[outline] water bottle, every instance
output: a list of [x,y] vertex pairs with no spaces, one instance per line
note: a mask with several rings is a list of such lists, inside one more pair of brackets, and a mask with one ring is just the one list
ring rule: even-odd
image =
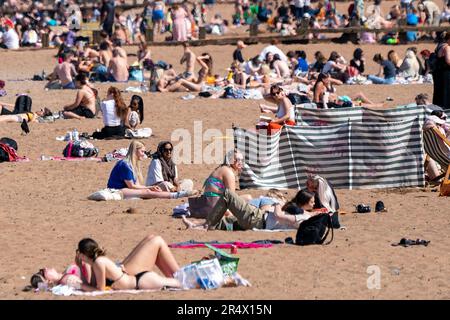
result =
[[147,86],[145,82],[141,82],[140,88],[142,93],[148,92],[148,90]]
[[47,77],[45,70],[42,71],[42,77],[44,81],[45,79],[46,81]]
[[84,150],[82,149],[81,148],[78,152],[78,156],[80,157],[84,157]]
[[74,129],[72,135],[72,137],[74,141],[78,141],[79,139],[79,134],[77,130],[78,129]]

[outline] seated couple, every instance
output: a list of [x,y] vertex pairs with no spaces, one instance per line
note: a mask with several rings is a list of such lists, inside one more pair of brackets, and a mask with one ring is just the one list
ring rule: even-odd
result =
[[153,158],[149,167],[147,176],[146,185],[159,187],[163,191],[168,191],[173,192],[185,190],[186,191],[192,191],[193,181],[188,179],[179,180],[177,165],[172,161],[173,149],[173,145],[169,140],[158,143],[157,152],[152,155]]
[[[142,240],[121,263],[117,263],[106,256],[105,250],[101,248],[95,240],[88,238],[84,238],[79,242],[75,255],[75,262],[62,274],[51,268],[42,268],[30,278],[31,288],[39,288],[41,283],[47,286],[66,285],[76,289],[85,291],[124,290],[136,289],[145,290],[159,290],[167,287],[180,288],[181,284],[174,277],[174,273],[179,270],[179,266],[166,242],[159,236],[149,235]],[[164,275],[160,275],[152,270],[157,266]]]
[[187,197],[196,194],[196,191],[179,191],[175,192],[163,191],[159,186],[147,186],[143,184],[144,179],[143,178],[139,162],[146,158],[145,147],[140,141],[133,140],[128,148],[128,152],[125,158],[117,162],[110,175],[108,182],[107,187],[113,189],[117,189],[121,191],[123,198],[135,198],[150,199],[154,198],[169,199],[177,199],[183,197]]
[[106,99],[101,102],[100,107],[102,114],[104,126],[101,130],[93,133],[92,136],[95,139],[103,139],[117,137],[125,137],[125,129],[135,129],[140,122],[141,124],[144,118],[143,101],[141,97],[137,95],[133,95],[129,106],[126,105],[119,89],[115,87],[110,87],[108,90]]
[[[339,205],[334,189],[330,185],[323,177],[316,175],[308,176],[306,183],[306,190],[299,191],[294,199],[289,203],[284,205],[285,200],[283,195],[277,190],[272,190],[264,197],[257,199],[249,199],[248,195],[239,197],[234,191],[223,187],[217,189],[221,192],[216,194],[215,201],[210,203],[209,207],[202,209],[207,211],[200,217],[197,207],[191,208],[191,203],[193,198],[189,198],[189,210],[193,218],[203,218],[207,221],[202,224],[196,224],[183,217],[183,221],[188,228],[201,229],[212,229],[229,230],[231,225],[233,230],[246,230],[255,228],[264,229],[297,229],[301,221],[309,219],[311,216],[321,212],[328,212],[332,217],[332,222],[333,228],[340,228],[338,213]],[[235,162],[232,166],[236,166]]]

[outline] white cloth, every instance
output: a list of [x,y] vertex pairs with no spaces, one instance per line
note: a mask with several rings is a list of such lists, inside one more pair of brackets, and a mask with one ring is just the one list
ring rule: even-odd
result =
[[[152,159],[152,160],[148,169],[146,184],[146,186],[151,186],[161,182],[164,181],[163,175],[162,172],[162,167],[161,163],[159,159]],[[177,179],[178,177],[177,166],[175,166],[175,175]]]
[[281,59],[286,62],[288,62],[288,59],[286,55],[285,55],[283,51],[274,45],[269,45],[262,50],[259,56],[260,60],[263,61],[265,60],[267,53],[269,53],[278,54]]
[[129,122],[130,126],[134,128],[138,125],[140,120],[139,115],[136,111],[132,111],[129,116]]
[[117,116],[115,108],[115,101],[113,100],[106,100],[101,102],[101,108],[103,120],[104,125],[113,127],[122,125],[121,124],[121,119]]
[[2,38],[3,42],[9,50],[10,49],[18,49],[19,47],[19,37],[15,30],[13,29],[9,29],[8,31],[3,33]]
[[[278,107],[276,115],[277,118],[281,118],[285,116],[284,109],[279,106]],[[294,121],[295,121],[295,108],[292,106],[290,109],[289,116],[289,120]]]

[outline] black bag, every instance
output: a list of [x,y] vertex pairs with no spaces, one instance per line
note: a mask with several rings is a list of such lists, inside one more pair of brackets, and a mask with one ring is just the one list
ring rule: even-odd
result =
[[305,95],[301,95],[297,93],[289,93],[287,96],[293,105],[303,104],[305,103],[309,103],[312,101]]
[[99,153],[99,149],[95,147],[89,142],[85,140],[80,140],[78,141],[69,141],[69,142],[63,151],[64,158],[65,157],[90,157],[97,156]]
[[328,235],[331,228],[331,240],[325,244],[331,243],[334,237],[332,225],[331,216],[327,213],[314,216],[307,220],[302,222],[299,227],[297,231],[295,244],[298,245],[323,244]]

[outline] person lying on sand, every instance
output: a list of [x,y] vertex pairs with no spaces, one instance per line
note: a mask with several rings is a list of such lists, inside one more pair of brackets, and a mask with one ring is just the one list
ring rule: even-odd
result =
[[[180,283],[173,277],[174,273],[179,270],[179,266],[166,242],[159,236],[149,235],[142,240],[121,263],[117,264],[106,256],[105,250],[101,248],[95,240],[88,238],[82,239],[78,244],[78,248],[76,251],[76,261],[86,264],[92,271],[92,278],[89,283],[82,281],[78,278],[74,277],[70,277],[64,280],[64,276],[51,269],[44,269],[32,277],[32,283],[37,287],[39,282],[50,281],[67,284],[77,289],[85,291],[103,291],[108,289],[119,290],[141,289],[142,290],[157,290],[166,287],[178,288],[181,287]],[[165,276],[162,276],[153,271],[156,265]],[[33,281],[34,276],[42,278]]]
[[[226,189],[220,198],[218,204],[207,218],[205,223],[195,224],[184,216],[182,216],[182,220],[187,229],[214,230],[212,229],[224,230],[228,230],[227,225],[233,225],[232,230],[250,230],[254,228],[271,230],[276,229],[297,229],[302,221],[307,220],[313,216],[325,211],[323,210],[314,211],[314,194],[305,190],[300,190],[294,198],[283,206],[279,195],[273,191],[264,201],[263,205],[252,205],[253,200],[249,203],[230,190]],[[297,206],[303,213],[294,215],[284,211],[288,207],[293,205]],[[231,211],[232,215],[224,216],[227,210]]]
[[93,279],[92,274],[91,267],[80,260],[77,254],[76,258],[76,262],[68,266],[64,272],[60,273],[54,268],[42,268],[36,273],[31,276],[30,282],[30,286],[26,287],[24,291],[28,291],[33,288],[37,289],[42,285],[47,288],[59,285],[66,285],[70,287],[76,288],[80,288],[82,284],[90,284]]
[[177,199],[183,197],[188,197],[197,194],[197,190],[191,191],[167,192],[156,186],[146,186],[142,183],[144,181],[139,163],[145,158],[146,158],[145,147],[140,141],[133,140],[128,148],[128,152],[124,159],[117,162],[110,175],[107,186],[109,188],[121,190],[124,198],[135,198],[150,199],[154,198],[167,199]]

